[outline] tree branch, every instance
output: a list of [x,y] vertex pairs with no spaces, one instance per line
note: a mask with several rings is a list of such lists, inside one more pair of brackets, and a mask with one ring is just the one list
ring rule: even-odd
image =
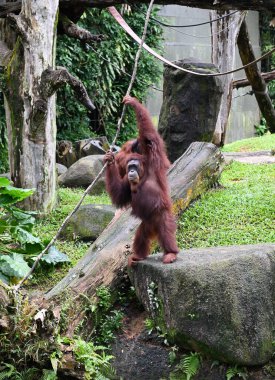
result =
[[[250,83],[259,107],[261,112],[263,116],[266,120],[268,126],[271,133],[275,133],[275,111],[273,107],[272,102],[268,93],[267,85],[262,77],[259,69],[256,63],[245,68],[245,72],[248,79]],[[241,26],[237,41],[239,52],[243,65],[253,61],[255,57],[253,49],[249,37],[246,21],[244,20]]]
[[95,110],[95,107],[90,98],[82,82],[78,79],[71,75],[64,67],[59,67],[55,70],[49,68],[42,73],[41,80],[41,92],[45,98],[52,96],[58,89],[67,84],[71,86],[74,91],[76,97],[85,107],[91,111]]
[[87,30],[78,26],[74,23],[65,15],[61,14],[59,18],[59,26],[62,32],[69,36],[73,38],[78,39],[86,43],[89,43],[100,42],[105,39],[105,36],[101,34],[97,35],[94,35]]
[[[265,0],[261,1],[255,0],[241,0],[237,1],[233,0],[221,0],[217,1],[209,0],[156,0],[155,3],[158,4],[175,4],[206,9],[219,10],[229,10],[233,9],[244,10],[275,10],[275,5],[273,0]],[[73,9],[74,6],[93,7],[104,7],[113,6],[125,3],[129,4],[146,3],[150,3],[150,0],[127,0],[127,2],[122,0],[60,0],[60,4],[62,8]]]
[[[237,88],[236,89],[244,87],[249,86],[251,85],[247,78],[242,78],[244,79],[241,79],[233,81],[233,88]],[[265,73],[261,73],[261,76],[266,83],[267,83],[275,79],[275,70],[270,72]]]

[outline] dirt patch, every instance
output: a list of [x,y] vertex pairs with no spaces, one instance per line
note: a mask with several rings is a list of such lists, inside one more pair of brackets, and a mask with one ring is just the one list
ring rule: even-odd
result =
[[170,348],[164,345],[163,338],[158,337],[156,333],[149,334],[145,328],[144,322],[148,315],[138,304],[132,303],[126,310],[126,317],[124,318],[122,332],[117,336],[115,341],[112,346],[112,354],[116,357],[112,364],[115,367],[118,379],[129,380],[153,380],[168,379],[171,368],[169,365],[169,354]]
[[[177,361],[171,366],[169,360],[169,353],[172,349],[164,344],[164,339],[156,333],[149,334],[145,328],[144,322],[148,315],[137,302],[133,302],[126,307],[122,331],[117,336],[115,341],[112,346],[112,354],[115,358],[112,364],[116,370],[117,379],[122,380],[169,380],[170,374],[175,368],[176,365],[184,355],[190,354],[190,351],[179,351]],[[199,371],[191,380],[226,380],[226,375],[229,365],[220,363],[211,359],[203,357]],[[246,380],[275,380],[275,362],[269,362],[266,366],[246,369],[247,375]],[[174,380],[186,380],[184,374],[180,373],[178,377],[173,377]],[[234,376],[232,380],[242,379],[242,377]]]

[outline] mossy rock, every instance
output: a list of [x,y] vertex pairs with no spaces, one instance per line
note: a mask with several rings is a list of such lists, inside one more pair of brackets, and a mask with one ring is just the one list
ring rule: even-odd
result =
[[[193,142],[198,141],[211,142],[212,140],[221,103],[222,89],[221,79],[218,77],[202,77],[187,73],[169,66],[166,66],[164,71],[163,102],[160,113],[158,129],[166,144],[169,159],[173,162],[180,157]],[[179,66],[186,69],[202,73],[210,74],[218,72],[216,66],[210,63],[204,63],[191,58],[174,62]]]
[[95,240],[102,232],[110,222],[113,218],[115,214],[115,208],[110,205],[97,205],[91,204],[87,205],[81,206],[77,212],[73,216],[68,223],[65,229],[62,234],[62,237],[69,239],[79,238],[85,240]]
[[231,363],[250,366],[263,364],[269,361],[273,354],[274,329],[275,325],[274,313],[275,303],[275,244],[264,244],[245,246],[220,247],[201,249],[193,249],[179,253],[178,259],[175,263],[166,265],[162,264],[161,255],[154,255],[139,263],[128,272],[139,298],[145,307],[171,339],[180,346],[195,350],[201,351],[216,359]]

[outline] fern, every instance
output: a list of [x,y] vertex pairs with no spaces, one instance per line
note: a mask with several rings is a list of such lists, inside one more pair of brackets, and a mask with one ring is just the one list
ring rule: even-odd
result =
[[226,376],[226,380],[230,380],[236,376],[243,379],[244,380],[246,380],[248,376],[247,372],[245,368],[241,368],[236,365],[234,367],[230,367],[227,369]]
[[181,375],[180,379],[183,379],[183,375],[185,380],[191,380],[197,373],[200,367],[201,359],[201,357],[199,353],[190,353],[190,355],[184,357],[176,367],[175,372],[170,375],[170,379],[179,379],[178,375]]
[[0,375],[0,380],[6,380],[11,378],[17,373],[16,368],[12,365],[7,363],[3,363],[5,367],[5,370],[3,372],[4,367],[1,367],[0,370],[1,370]]
[[192,353],[188,356],[187,356],[183,359],[183,363],[182,367],[183,371],[186,375],[186,380],[190,380],[198,371],[200,366],[200,355],[197,353]]

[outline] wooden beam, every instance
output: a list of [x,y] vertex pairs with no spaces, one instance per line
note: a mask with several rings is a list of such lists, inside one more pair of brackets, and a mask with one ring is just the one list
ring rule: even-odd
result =
[[[244,10],[275,10],[275,4],[274,0],[265,0],[261,1],[255,0],[242,0],[238,1],[234,0],[222,0],[218,1],[208,0],[156,0],[155,3],[165,5],[174,4],[193,7],[206,9],[219,10],[229,10],[233,9]],[[75,5],[79,6],[81,5],[87,7],[106,7],[126,3],[126,1],[120,0],[60,0],[61,7],[66,7]],[[127,4],[148,3],[151,1],[149,0],[127,0]]]

